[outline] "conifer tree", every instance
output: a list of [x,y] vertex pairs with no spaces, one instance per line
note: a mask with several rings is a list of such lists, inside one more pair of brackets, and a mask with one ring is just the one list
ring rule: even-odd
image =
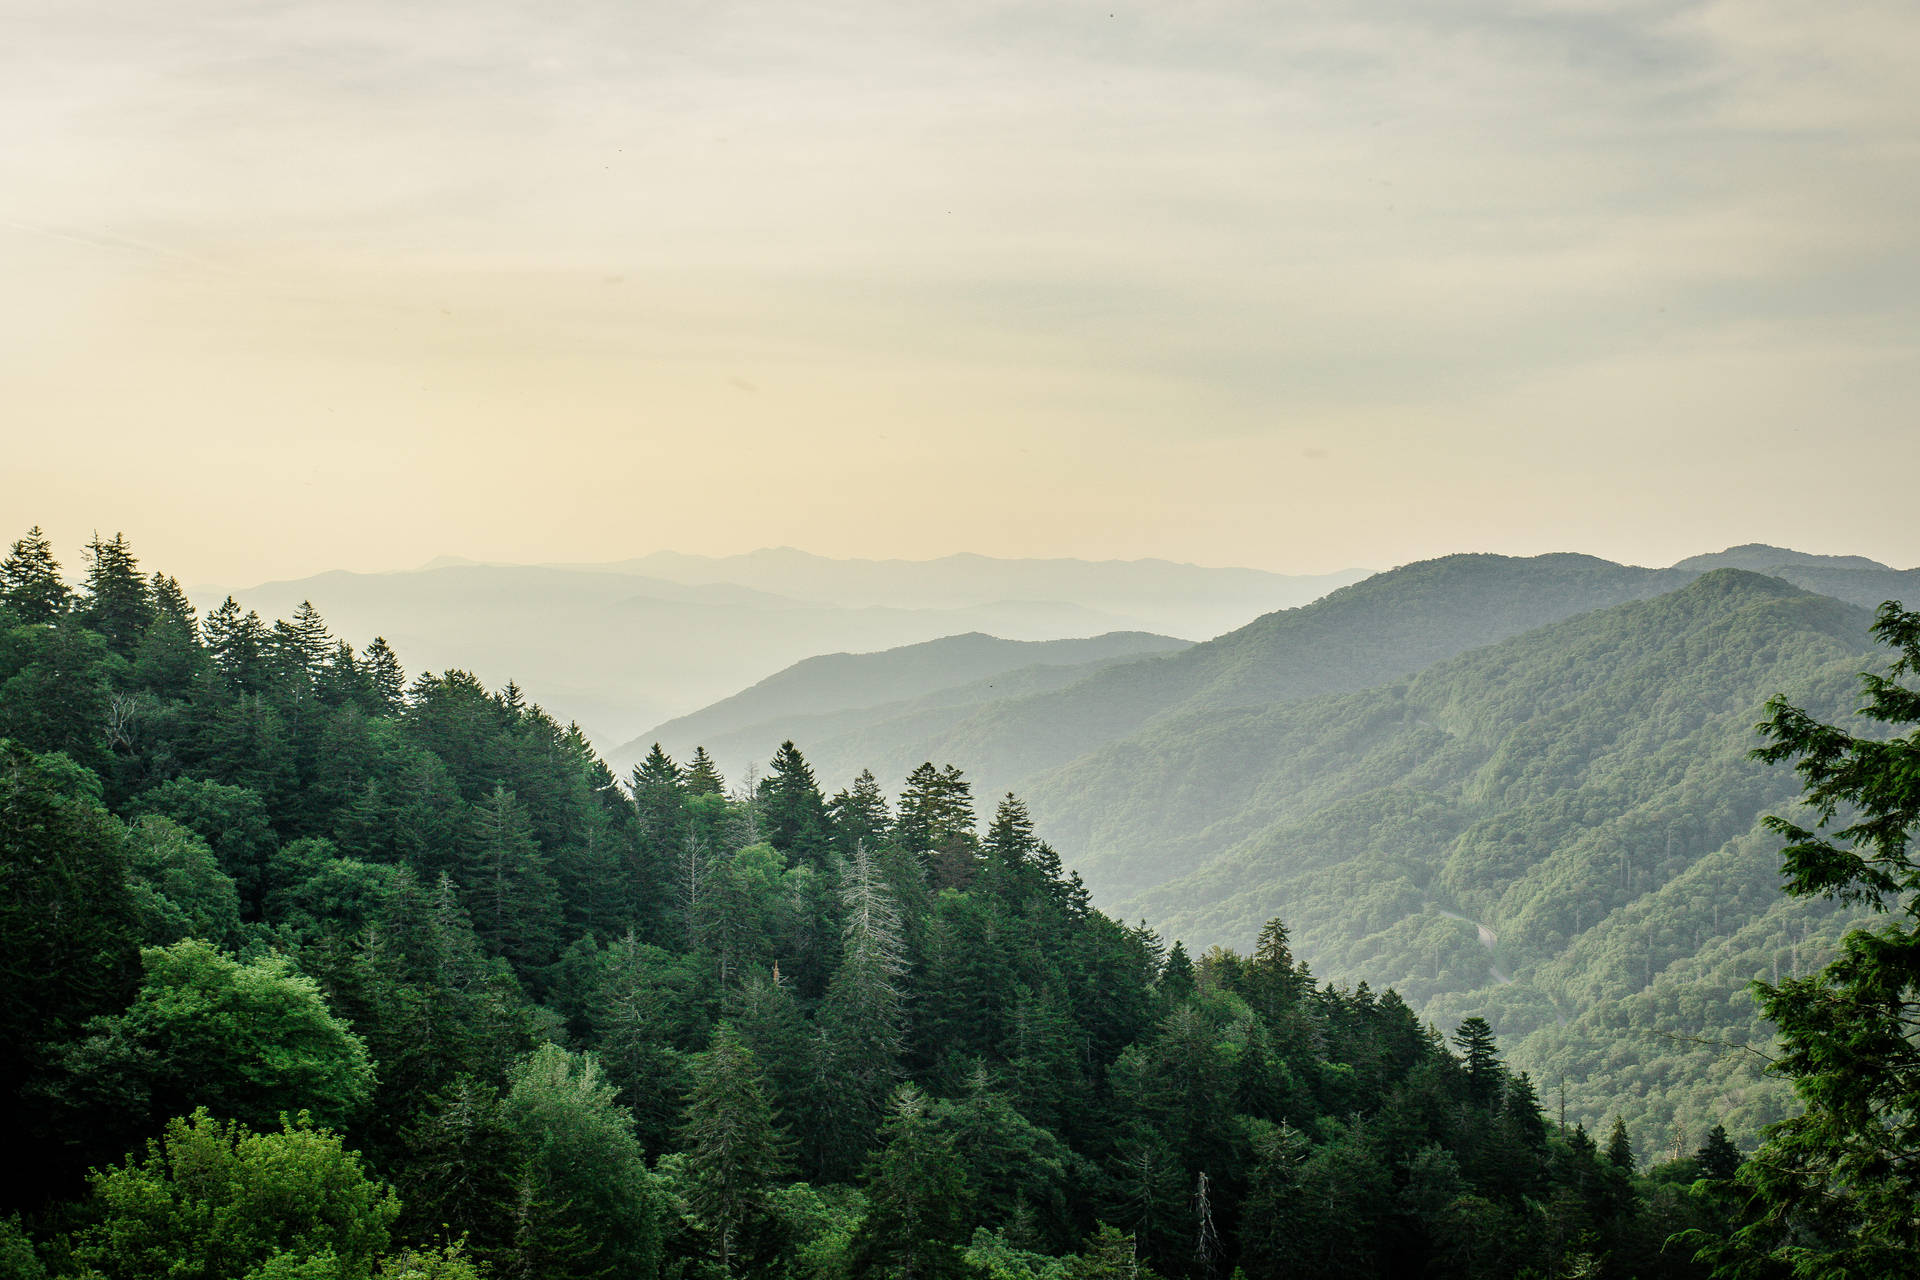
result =
[[845,869],[842,896],[846,918],[843,961],[831,980],[816,1021],[821,1082],[816,1094],[820,1110],[810,1130],[818,1162],[825,1171],[843,1174],[853,1169],[880,1119],[898,1075],[906,1030],[902,980],[907,966],[899,912],[868,851],[859,846]]
[[1605,1158],[1614,1167],[1626,1173],[1633,1172],[1637,1164],[1623,1117],[1616,1116],[1604,1149]]
[[899,803],[898,816],[894,831],[896,839],[902,847],[917,853],[924,853],[935,849],[952,832],[952,813],[945,781],[939,769],[928,760],[909,772]]
[[644,760],[634,768],[631,780],[631,789],[637,794],[645,787],[652,786],[677,790],[682,786],[684,779],[682,770],[664,750],[659,742],[655,742]]
[[1025,804],[1009,791],[1000,803],[988,829],[984,845],[986,864],[1001,879],[1015,879],[1031,864],[1038,851],[1039,842],[1035,838],[1031,819]]
[[175,577],[155,571],[149,579],[149,590],[157,620],[166,619],[179,626],[188,637],[197,641],[199,637],[197,617],[190,602]]
[[31,623],[49,622],[65,612],[72,594],[60,574],[60,568],[48,540],[36,524],[23,538],[15,541],[0,568],[0,602],[20,621]]
[[505,1125],[522,1149],[512,1245],[496,1258],[500,1271],[512,1277],[648,1277],[658,1274],[660,1235],[653,1185],[629,1117],[618,1104],[591,1056],[575,1056],[549,1043],[516,1065],[500,1110]]
[[650,908],[647,914],[663,913],[672,900],[677,880],[676,871],[683,858],[690,833],[686,807],[683,771],[656,742],[642,763],[634,768],[629,778],[629,792],[636,820],[633,832],[628,876],[637,904]]
[[871,770],[863,769],[850,788],[839,791],[829,803],[828,809],[833,828],[835,846],[843,855],[849,855],[857,844],[874,849],[885,838],[891,825],[888,803]]
[[317,677],[332,649],[332,638],[322,616],[309,600],[303,600],[296,609],[289,626],[294,656],[300,669],[311,679]]
[[1275,917],[1267,921],[1260,931],[1248,968],[1249,993],[1255,1008],[1272,1023],[1277,1021],[1283,1009],[1295,1003],[1310,980],[1296,965],[1290,949],[1289,933],[1281,919]]
[[249,610],[243,615],[237,602],[230,595],[217,607],[209,612],[202,629],[204,640],[216,670],[236,689],[242,692],[258,692],[264,673],[268,633],[256,612]]
[[798,862],[821,867],[829,846],[830,827],[825,804],[812,769],[792,740],[783,741],[771,762],[765,786],[765,839]]
[[1177,939],[1169,951],[1160,977],[1159,988],[1164,1000],[1172,1004],[1177,1004],[1191,997],[1195,988],[1193,965],[1182,943]]
[[384,637],[376,636],[363,655],[363,666],[378,709],[390,714],[399,712],[403,706],[406,687],[404,671],[396,655]]
[[467,883],[475,931],[492,953],[506,956],[522,974],[549,962],[557,951],[561,921],[560,894],[545,857],[534,838],[528,810],[513,793],[498,785],[474,811],[472,843]]
[[940,1280],[966,1276],[967,1270],[960,1248],[966,1237],[967,1188],[961,1164],[952,1142],[933,1122],[927,1097],[909,1083],[896,1090],[882,1135],[883,1145],[868,1164],[866,1181],[869,1210],[852,1243],[854,1277],[910,1280]]
[[1786,840],[1782,868],[1789,896],[1833,898],[1890,918],[1883,925],[1849,931],[1835,960],[1809,976],[1753,984],[1763,1013],[1777,1025],[1783,1050],[1774,1070],[1792,1080],[1805,1110],[1774,1127],[1740,1172],[1741,1183],[1751,1189],[1745,1220],[1729,1244],[1708,1251],[1725,1275],[1750,1275],[1765,1257],[1788,1259],[1795,1277],[1873,1277],[1902,1273],[1920,1253],[1920,1065],[1920,851],[1920,688],[1920,614],[1889,600],[1879,610],[1871,633],[1894,651],[1887,672],[1861,674],[1863,734],[1819,722],[1781,696],[1770,700],[1755,758],[1772,765],[1791,760],[1804,783],[1810,826],[1774,815],[1765,824]]
[[598,983],[587,998],[587,1015],[600,1058],[619,1092],[620,1100],[634,1114],[641,1138],[649,1150],[667,1151],[678,1126],[680,1106],[686,1092],[687,1058],[676,1046],[687,1019],[680,987],[687,979],[687,966],[662,949],[643,944],[631,930],[600,953]]
[[689,796],[722,795],[726,793],[725,781],[712,758],[703,746],[698,746],[686,770],[684,786]]
[[364,669],[350,644],[344,640],[336,640],[317,676],[316,690],[323,704],[331,708],[350,704],[363,705],[372,694]]
[[1476,1016],[1465,1019],[1456,1031],[1454,1039],[1462,1053],[1468,1097],[1479,1106],[1491,1107],[1502,1094],[1504,1071],[1497,1052],[1492,1031],[1486,1019]]
[[698,1218],[714,1236],[723,1275],[732,1275],[742,1233],[767,1212],[766,1193],[785,1171],[785,1135],[776,1125],[755,1057],[729,1022],[717,1026],[708,1050],[692,1059],[692,1085],[681,1132],[692,1184],[688,1200]]
[[122,534],[117,533],[111,541],[103,541],[96,532],[85,551],[88,567],[83,612],[88,625],[106,637],[112,649],[126,657],[131,655],[155,615],[147,582],[138,573],[138,563]]
[[1730,1139],[1723,1125],[1716,1123],[1694,1155],[1703,1177],[1718,1181],[1728,1181],[1735,1177],[1742,1163],[1742,1157]]
[[971,790],[960,770],[950,764],[939,770],[929,761],[911,771],[900,801],[894,836],[901,846],[924,857],[938,887],[963,887],[970,882],[977,848]]

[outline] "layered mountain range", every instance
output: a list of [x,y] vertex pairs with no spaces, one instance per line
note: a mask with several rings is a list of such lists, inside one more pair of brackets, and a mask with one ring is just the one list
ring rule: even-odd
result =
[[[1721,1118],[1748,1131],[1780,1112],[1783,1088],[1760,1072],[1767,1035],[1744,991],[1750,979],[1812,965],[1846,922],[1844,912],[1778,894],[1778,842],[1757,825],[1799,794],[1795,776],[1747,759],[1765,700],[1779,692],[1827,718],[1848,713],[1859,672],[1879,664],[1866,629],[1880,600],[1920,596],[1920,574],[1861,560],[1744,546],[1653,570],[1582,556],[1454,556],[1395,569],[1191,647],[992,682],[976,679],[864,706],[767,715],[714,736],[723,766],[737,769],[793,736],[831,790],[867,764],[897,780],[922,759],[961,766],[985,801],[1014,789],[1099,902],[1195,947],[1248,945],[1265,919],[1284,918],[1301,956],[1332,980],[1391,985],[1443,1026],[1471,1013],[1487,1016],[1553,1098],[1564,1088],[1571,1114],[1640,1097],[1635,1138],[1659,1146]],[[661,729],[671,749],[683,749],[717,718],[716,708]],[[797,705],[810,673],[799,667],[768,683]],[[859,686],[862,658],[835,664],[833,680]]]
[[[819,654],[883,650],[976,632],[1014,642],[1077,639],[1113,632],[1154,633],[1132,652],[1145,653],[1212,636],[1277,607],[1303,604],[1366,575],[1359,571],[1303,576],[1155,561],[1008,560],[964,555],[929,561],[835,560],[785,548],[731,557],[697,557],[670,553],[593,565],[509,565],[444,558],[416,570],[386,573],[334,572],[241,588],[205,586],[190,590],[196,606],[210,608],[228,594],[269,619],[291,615],[302,601],[312,601],[336,632],[363,644],[381,633],[417,667],[467,669],[493,687],[513,680],[563,721],[576,720],[600,743],[621,743],[648,725],[697,710],[793,663]],[[936,686],[1000,672],[995,658],[990,672],[962,662],[955,677],[931,679]],[[1057,664],[1054,658],[1014,657],[1014,665]],[[1123,650],[1123,640],[1096,651],[1101,657]]]

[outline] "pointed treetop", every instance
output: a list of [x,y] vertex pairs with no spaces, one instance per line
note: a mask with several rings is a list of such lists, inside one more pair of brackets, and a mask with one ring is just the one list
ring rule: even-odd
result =
[[1723,1125],[1716,1123],[1695,1155],[1702,1176],[1713,1180],[1728,1181],[1734,1177],[1743,1161],[1741,1154],[1730,1140]]
[[131,653],[153,620],[153,605],[147,584],[138,571],[138,564],[123,534],[117,533],[111,541],[103,541],[96,532],[85,553],[88,566],[84,612],[88,625],[106,637],[114,649],[124,655]]
[[390,712],[397,712],[403,704],[406,685],[404,671],[396,655],[384,637],[377,636],[368,647],[364,656],[364,668],[376,698]]
[[1623,1118],[1616,1116],[1605,1147],[1605,1155],[1609,1163],[1624,1171],[1631,1172],[1637,1165]]
[[632,786],[637,793],[642,787],[650,786],[677,789],[683,784],[683,771],[663,749],[660,743],[656,742],[642,762],[633,769]]
[[855,845],[876,846],[886,835],[891,825],[891,816],[886,798],[871,771],[863,769],[850,788],[838,792],[828,804],[828,812],[833,828],[835,845],[844,854],[850,854]]
[[191,638],[198,639],[198,621],[192,606],[175,578],[155,571],[150,577],[149,588],[157,617],[171,622],[178,626]]
[[985,849],[991,859],[1009,869],[1026,863],[1037,847],[1032,820],[1025,804],[1009,791],[1000,803],[986,836]]
[[38,526],[33,526],[24,537],[14,542],[0,569],[0,601],[18,618],[29,623],[50,622],[66,610],[72,594],[62,577],[50,544]]
[[712,758],[704,747],[700,746],[696,750],[686,770],[685,786],[689,796],[714,795],[724,795],[726,791],[725,781]]

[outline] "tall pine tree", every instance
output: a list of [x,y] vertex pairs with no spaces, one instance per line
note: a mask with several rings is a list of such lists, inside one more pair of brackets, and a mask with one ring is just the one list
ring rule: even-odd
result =
[[723,1021],[716,1029],[709,1049],[693,1058],[692,1079],[681,1136],[691,1182],[688,1199],[693,1212],[714,1239],[723,1275],[732,1276],[742,1235],[767,1214],[767,1192],[785,1172],[785,1136],[776,1125],[754,1055],[731,1025]]
[[763,815],[766,839],[796,862],[817,866],[823,865],[829,846],[830,827],[826,806],[812,769],[792,740],[783,741],[772,760],[764,789],[765,803]]
[[0,564],[0,601],[20,622],[39,623],[51,621],[65,611],[71,598],[71,592],[64,581],[48,540],[38,526],[33,526],[24,537],[14,542],[4,562]]
[[106,637],[113,650],[130,658],[155,614],[148,585],[138,572],[138,563],[123,535],[118,533],[109,541],[102,540],[96,532],[85,553],[88,566],[83,613],[88,625]]

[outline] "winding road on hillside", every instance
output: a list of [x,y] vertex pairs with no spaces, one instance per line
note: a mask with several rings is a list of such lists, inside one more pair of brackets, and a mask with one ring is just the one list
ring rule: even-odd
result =
[[[1479,942],[1491,955],[1498,945],[1498,936],[1495,930],[1485,924],[1462,914],[1441,908],[1434,904],[1429,903],[1428,908],[1445,917],[1474,925],[1477,931]],[[1489,972],[1498,985],[1509,985],[1514,979],[1490,959]]]

